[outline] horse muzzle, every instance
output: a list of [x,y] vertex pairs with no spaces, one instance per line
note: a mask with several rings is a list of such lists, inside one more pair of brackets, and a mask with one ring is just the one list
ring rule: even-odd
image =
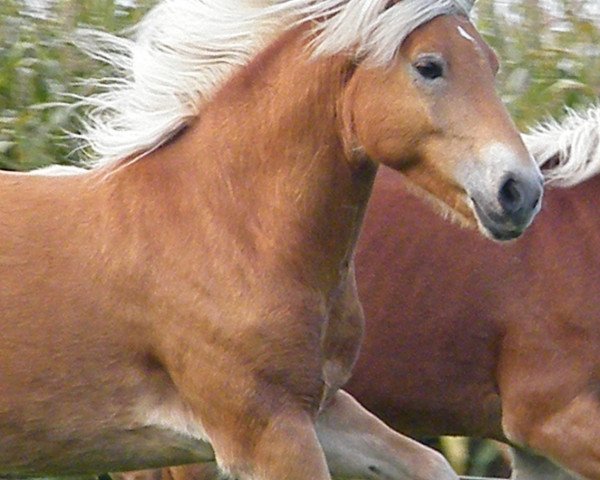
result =
[[498,241],[505,241],[517,238],[527,229],[541,209],[543,193],[543,182],[541,176],[534,169],[534,173],[518,173],[510,172],[505,174],[501,179],[498,186],[495,190],[495,198],[491,195],[485,195],[475,192],[471,195],[474,209],[480,225],[485,234]]

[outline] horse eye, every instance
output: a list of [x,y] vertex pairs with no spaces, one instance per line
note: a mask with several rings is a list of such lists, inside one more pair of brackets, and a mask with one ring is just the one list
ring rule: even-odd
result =
[[442,63],[438,60],[432,59],[422,59],[417,61],[414,65],[414,67],[420,75],[424,78],[428,80],[434,80],[440,78],[444,76],[444,67]]

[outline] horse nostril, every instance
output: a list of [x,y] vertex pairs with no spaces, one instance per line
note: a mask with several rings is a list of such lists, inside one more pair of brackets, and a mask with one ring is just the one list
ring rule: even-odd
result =
[[532,206],[531,210],[533,210],[537,209],[540,203],[541,197],[541,195],[537,195],[534,200],[532,204]]
[[514,179],[509,177],[504,183],[500,189],[498,197],[500,204],[505,212],[509,214],[512,214],[516,212],[522,207],[523,201],[523,195],[518,183]]

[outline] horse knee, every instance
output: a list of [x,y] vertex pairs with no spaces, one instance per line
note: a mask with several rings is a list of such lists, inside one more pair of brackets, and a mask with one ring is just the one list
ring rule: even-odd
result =
[[530,449],[548,458],[568,472],[573,472],[573,478],[581,477],[600,480],[600,447],[597,441],[600,435],[600,404],[594,392],[582,392],[569,401],[564,403],[561,407],[527,419],[525,414],[513,415],[509,412],[505,412],[504,427],[508,438],[513,442],[519,445]]
[[309,478],[313,480],[330,480],[324,454],[318,441],[311,416],[303,412],[288,412],[272,416],[266,425],[246,436],[242,444],[235,432],[231,435],[219,434],[211,439],[218,465],[227,474],[240,480],[304,480]]

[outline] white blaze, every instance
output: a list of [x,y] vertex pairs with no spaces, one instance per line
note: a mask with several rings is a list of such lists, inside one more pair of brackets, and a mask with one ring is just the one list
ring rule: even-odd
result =
[[476,44],[477,43],[475,39],[465,30],[460,26],[457,27],[457,28],[460,35],[467,40]]

